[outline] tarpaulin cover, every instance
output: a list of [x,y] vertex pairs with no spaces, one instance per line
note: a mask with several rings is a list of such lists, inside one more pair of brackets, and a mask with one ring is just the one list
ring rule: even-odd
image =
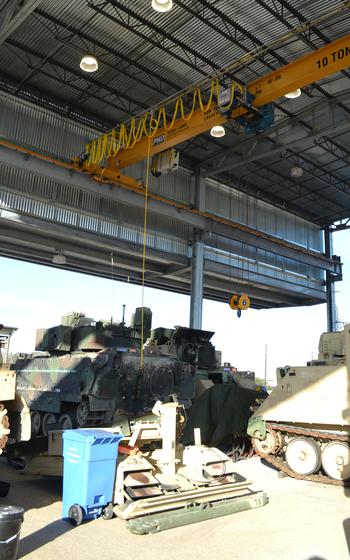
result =
[[246,435],[247,429],[248,421],[252,413],[250,406],[254,405],[257,398],[261,399],[267,396],[264,392],[243,388],[233,383],[231,384],[217,384],[205,391],[193,405],[188,413],[188,418],[185,429],[183,434],[182,443],[186,445],[190,445],[194,443],[194,428],[200,428],[202,443],[209,446],[218,446],[220,442],[232,436]]

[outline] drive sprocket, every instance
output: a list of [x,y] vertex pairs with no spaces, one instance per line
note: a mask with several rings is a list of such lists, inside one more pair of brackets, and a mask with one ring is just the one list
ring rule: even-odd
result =
[[281,433],[271,429],[267,429],[266,432],[265,438],[262,439],[257,436],[260,434],[256,433],[252,438],[252,445],[256,452],[260,455],[264,455],[277,454],[282,447],[282,437]]

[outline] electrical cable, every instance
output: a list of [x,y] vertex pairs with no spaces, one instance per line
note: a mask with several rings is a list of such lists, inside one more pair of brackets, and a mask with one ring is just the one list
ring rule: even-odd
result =
[[[224,111],[228,111],[234,103],[236,90],[243,96],[245,90],[241,85],[233,81],[230,83],[230,99],[226,105],[220,103],[220,93],[222,86],[218,78],[211,80],[209,86],[208,100],[204,103],[203,98],[203,93],[200,87],[195,87],[192,91],[192,100],[190,106],[190,110],[186,112],[182,93],[175,100],[175,105],[169,122],[166,109],[164,104],[155,111],[148,111],[138,117],[134,117],[128,122],[119,124],[119,127],[115,128],[87,144],[85,148],[85,155],[90,165],[96,165],[101,163],[104,158],[111,158],[115,157],[121,149],[125,150],[133,148],[137,142],[139,142],[143,136],[153,138],[159,129],[162,121],[162,126],[166,131],[170,131],[176,123],[179,117],[186,122],[191,119],[196,109],[200,110],[204,114],[208,112],[214,105]],[[214,91],[216,99],[214,100]]]

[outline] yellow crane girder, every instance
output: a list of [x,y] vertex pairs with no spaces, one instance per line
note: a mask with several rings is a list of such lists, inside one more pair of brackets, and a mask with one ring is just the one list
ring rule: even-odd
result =
[[[275,71],[269,73],[248,84],[247,89],[254,97],[252,105],[257,108],[274,101],[290,92],[318,81],[350,66],[350,34],[343,37],[299,58]],[[189,119],[178,118],[170,131],[163,127],[158,129],[155,135],[150,139],[146,136],[142,136],[133,147],[125,149],[121,148],[116,156],[108,158],[108,165],[104,167],[93,165],[87,160],[83,163],[84,170],[93,175],[107,181],[111,180],[121,184],[125,183],[129,186],[133,184],[134,180],[120,173],[120,170],[145,159],[148,155],[153,156],[158,153],[182,143],[209,130],[215,125],[224,124],[228,117],[220,113],[215,102],[206,113],[199,109],[195,110]],[[230,118],[235,119],[247,113],[248,109],[243,105],[231,111]]]

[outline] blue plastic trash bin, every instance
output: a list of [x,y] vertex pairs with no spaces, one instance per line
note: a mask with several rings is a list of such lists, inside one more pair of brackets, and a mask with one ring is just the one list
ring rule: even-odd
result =
[[97,518],[107,506],[112,503],[114,490],[115,475],[119,441],[123,438],[123,434],[114,434],[101,430],[78,430],[68,430],[63,433],[63,452],[64,462],[63,485],[63,499],[62,518],[67,518],[75,525],[79,525],[83,519]]

